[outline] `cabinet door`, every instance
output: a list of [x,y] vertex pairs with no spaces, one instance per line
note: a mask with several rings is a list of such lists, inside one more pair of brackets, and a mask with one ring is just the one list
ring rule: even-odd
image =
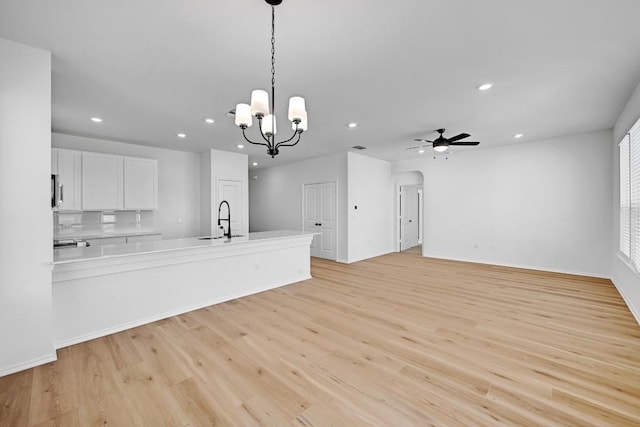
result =
[[123,208],[123,160],[122,156],[116,156],[107,154],[82,152],[82,208],[85,210],[118,210]]
[[61,187],[61,201],[58,210],[82,210],[81,195],[81,186],[82,154],[80,151],[61,149],[57,149],[57,173],[59,176]]
[[124,209],[131,210],[151,210],[157,208],[157,160],[141,158],[124,157]]

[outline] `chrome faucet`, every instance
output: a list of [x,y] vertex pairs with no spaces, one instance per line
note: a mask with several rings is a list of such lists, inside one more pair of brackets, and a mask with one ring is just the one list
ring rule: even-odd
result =
[[[219,204],[218,213],[218,218],[217,223],[218,227],[221,227],[221,221],[226,221],[228,224],[228,231],[223,235],[226,237],[230,239],[231,239],[232,235],[231,234],[231,216],[230,207],[229,203],[225,200],[224,200]],[[226,219],[221,219],[220,215],[222,206],[224,204],[226,204],[228,209],[228,215]]]

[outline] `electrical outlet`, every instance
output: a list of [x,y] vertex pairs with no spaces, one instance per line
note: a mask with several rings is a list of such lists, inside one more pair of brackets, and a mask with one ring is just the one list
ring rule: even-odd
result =
[[181,216],[179,216],[177,220],[178,225],[179,224],[182,224],[183,221]]
[[478,249],[479,247],[479,243],[475,242],[477,243],[474,243],[474,248]]

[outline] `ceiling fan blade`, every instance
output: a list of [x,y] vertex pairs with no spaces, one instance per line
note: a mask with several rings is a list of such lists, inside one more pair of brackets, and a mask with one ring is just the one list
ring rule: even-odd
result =
[[459,142],[451,142],[450,145],[471,146],[475,146],[479,144],[481,142],[475,141],[461,141]]
[[469,137],[470,135],[466,133],[462,133],[450,138],[446,138],[450,141],[448,142],[453,142]]
[[414,141],[419,142],[433,143],[432,142],[434,141],[423,139],[418,138],[414,139]]
[[431,146],[430,145],[429,143],[428,145],[424,145],[416,146],[405,148],[405,150],[409,150],[420,149],[427,147]]

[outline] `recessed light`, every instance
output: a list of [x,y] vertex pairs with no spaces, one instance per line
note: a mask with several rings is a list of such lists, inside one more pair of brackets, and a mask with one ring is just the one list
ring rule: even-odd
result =
[[178,133],[177,135],[178,137],[183,139],[186,138],[187,135],[184,133]]
[[244,145],[242,144],[238,144],[237,147],[239,149],[243,149],[244,147]]
[[490,89],[493,87],[493,83],[491,82],[487,82],[487,83],[482,84],[476,88],[481,91],[485,91]]
[[206,119],[204,121],[208,124],[214,124],[215,122],[215,120],[211,118],[205,118]]
[[347,124],[347,127],[352,128],[352,129],[357,127],[358,125],[359,124],[355,122],[351,122]]
[[252,165],[253,166],[258,166],[258,163],[257,162],[253,162]]
[[103,120],[101,118],[97,117],[91,117],[91,121],[95,122],[96,123],[101,123]]
[[426,151],[424,149],[420,149],[418,152],[420,154],[422,154]]
[[513,137],[516,139],[519,139],[523,137],[523,134],[521,133],[517,133],[519,134],[515,134]]

